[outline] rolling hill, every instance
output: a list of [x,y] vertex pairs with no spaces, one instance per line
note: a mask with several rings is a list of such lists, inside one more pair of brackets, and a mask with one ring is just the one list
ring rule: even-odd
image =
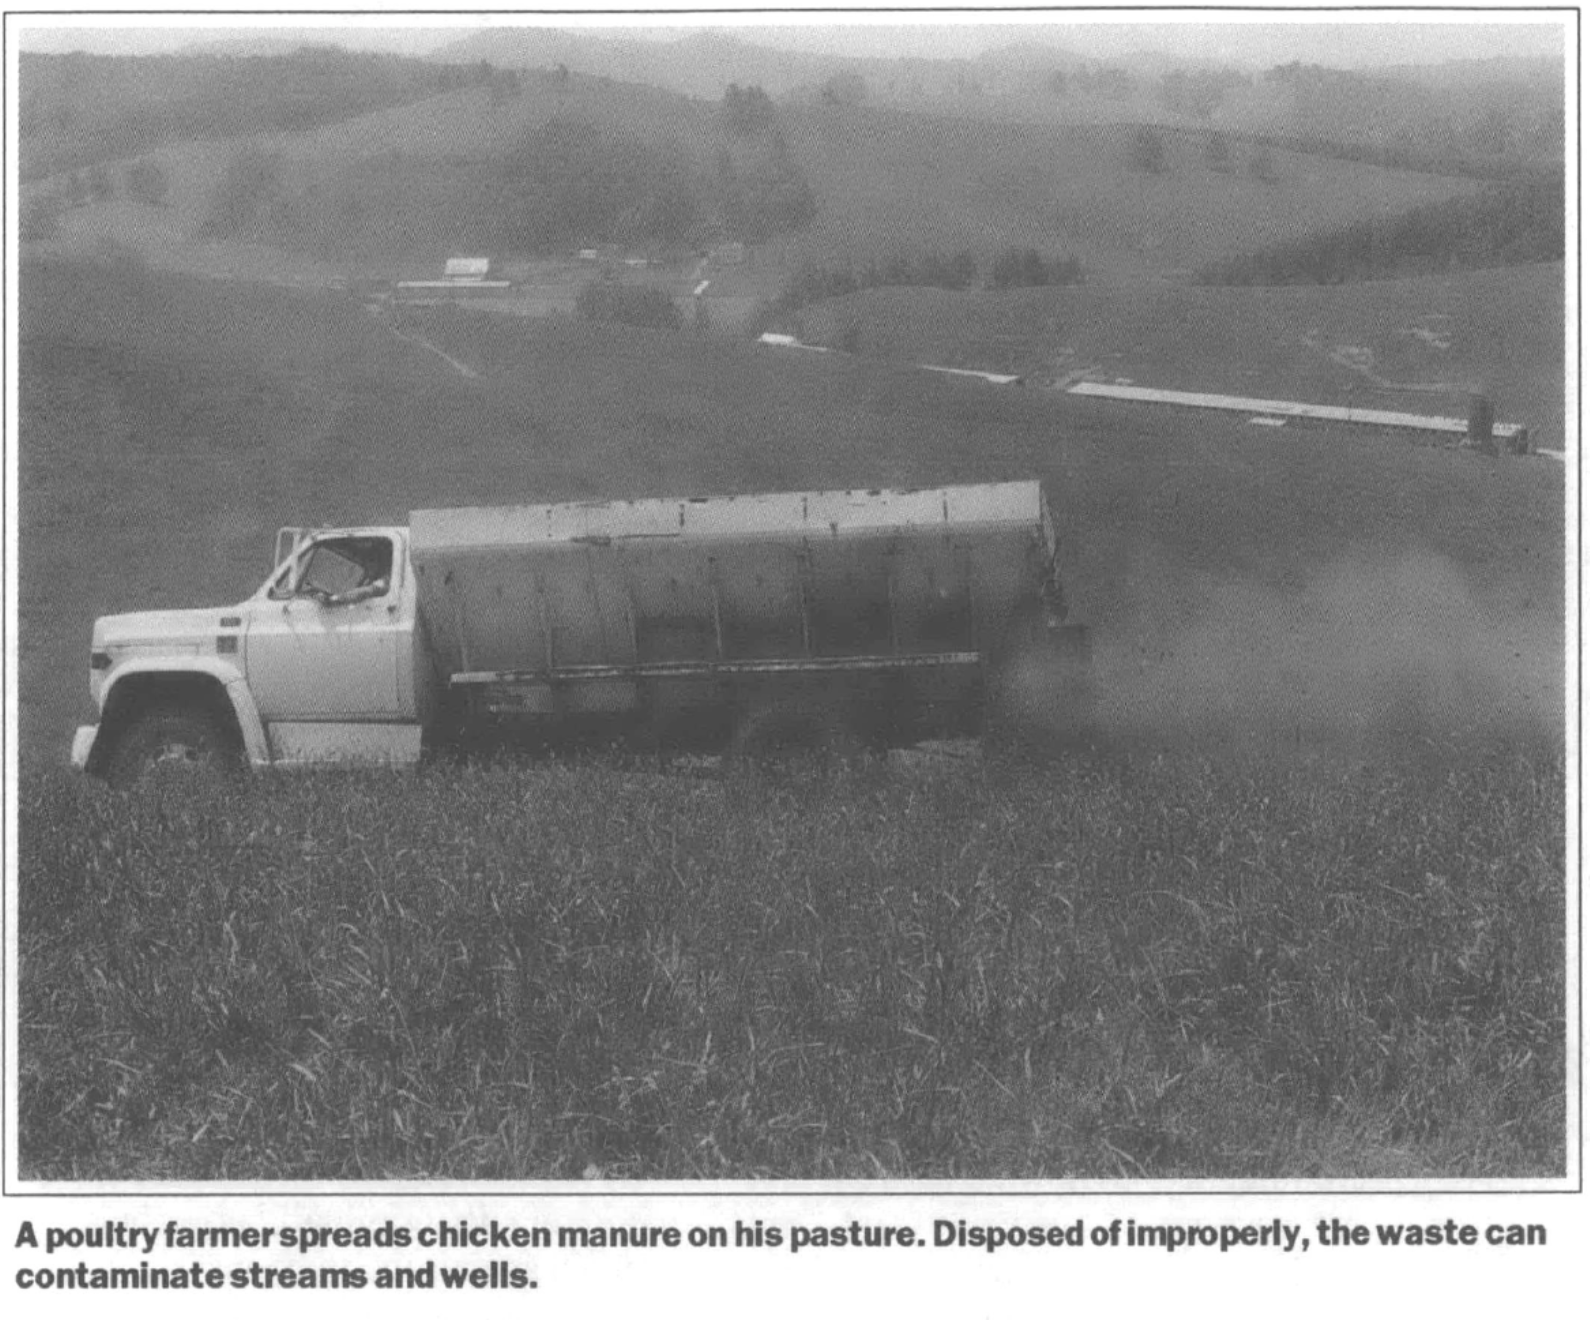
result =
[[[1239,142],[1228,165],[1210,164],[1206,133],[1164,134],[1164,172],[1149,174],[1133,167],[1133,128],[1124,125],[1036,126],[926,117],[866,106],[805,106],[778,111],[791,157],[815,190],[819,214],[809,229],[780,237],[756,255],[775,288],[782,271],[806,261],[850,261],[906,249],[970,247],[984,255],[1014,243],[1081,259],[1090,279],[1160,276],[1355,221],[1394,216],[1417,205],[1473,193],[1475,182],[1267,148],[1262,170]],[[432,266],[460,244],[479,241],[496,220],[489,201],[502,162],[530,133],[556,119],[589,124],[618,143],[631,140],[673,150],[709,175],[723,140],[718,106],[649,88],[531,72],[510,93],[500,87],[473,86],[297,133],[265,134],[241,145],[198,141],[147,153],[166,176],[166,196],[155,206],[117,196],[75,204],[60,215],[55,250],[85,251],[111,240],[126,243],[163,264],[181,267],[184,246],[196,246],[229,167],[244,151],[271,165],[272,185],[236,238],[361,269],[406,262]],[[24,199],[62,192],[64,179],[37,183]]]
[[[23,271],[20,371],[20,666],[23,757],[48,762],[63,755],[71,723],[86,715],[84,653],[91,619],[102,611],[235,600],[263,578],[277,524],[399,520],[414,506],[1042,477],[1055,509],[1077,614],[1098,627],[1107,663],[1137,674],[1176,652],[1176,639],[1232,590],[1279,603],[1308,598],[1334,564],[1438,563],[1441,593],[1488,648],[1548,695],[1561,678],[1562,469],[1542,462],[1484,458],[1322,430],[1280,440],[1234,423],[1119,412],[1038,391],[996,390],[859,358],[790,355],[723,338],[546,321],[507,321],[442,310],[409,313],[403,327],[473,367],[473,379],[389,332],[352,299],[45,263]],[[1412,589],[1396,571],[1368,590],[1380,609]]]
[[[707,30],[658,41],[548,29],[497,29],[472,34],[435,51],[434,58],[462,63],[484,61],[530,69],[566,68],[578,73],[659,87],[715,101],[731,83],[759,85],[776,98],[806,103],[843,99],[947,118],[983,119],[1047,125],[1138,122],[1198,127],[1354,149],[1413,164],[1488,173],[1525,161],[1539,167],[1562,159],[1562,58],[1516,56],[1352,71],[1305,64],[1220,63],[1175,49],[1143,49],[1103,61],[1066,48],[1064,28],[1012,30],[1012,41],[969,58],[878,57],[775,48],[749,35]],[[1164,33],[1148,30],[1143,41],[1166,40]]]

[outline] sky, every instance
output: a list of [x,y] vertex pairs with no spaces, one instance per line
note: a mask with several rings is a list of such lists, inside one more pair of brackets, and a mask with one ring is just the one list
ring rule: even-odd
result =
[[[1138,22],[1122,22],[1120,13],[1068,11],[1054,21],[1034,22],[1032,10],[1007,18],[985,9],[960,16],[967,21],[946,22],[944,13],[843,15],[770,11],[747,16],[689,14],[667,22],[654,13],[641,18],[590,18],[585,21],[611,34],[669,39],[704,25],[722,27],[759,44],[839,54],[930,57],[968,56],[990,47],[1028,42],[1062,45],[1083,55],[1106,58],[1154,50],[1261,67],[1298,60],[1349,68],[1487,57],[1501,54],[1562,55],[1562,13],[1531,23],[1524,15],[1489,13],[1504,22],[1459,21],[1450,10],[1436,10],[1414,22],[1393,21],[1390,14],[1354,16],[1263,11],[1264,19],[1208,11],[1188,13],[1184,21],[1168,22],[1160,10]],[[146,54],[253,33],[341,43],[362,48],[420,55],[483,25],[479,15],[423,14],[402,28],[377,10],[367,22],[278,11],[269,16],[226,16],[203,26],[129,16],[44,17],[14,21],[21,49]],[[523,15],[486,22],[523,22]],[[550,22],[572,27],[568,17]]]

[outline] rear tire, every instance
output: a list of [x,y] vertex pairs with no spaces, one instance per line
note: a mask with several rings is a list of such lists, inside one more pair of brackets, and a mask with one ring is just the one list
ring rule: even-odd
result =
[[154,708],[135,717],[119,736],[107,763],[106,778],[117,788],[128,788],[144,780],[166,779],[188,781],[197,776],[210,777],[233,773],[239,765],[238,748],[228,732],[210,715],[183,707]]

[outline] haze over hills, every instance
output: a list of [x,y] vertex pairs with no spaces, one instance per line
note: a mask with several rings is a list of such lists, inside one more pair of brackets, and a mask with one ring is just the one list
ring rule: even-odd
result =
[[1377,16],[1351,22],[1345,14],[1323,23],[1280,23],[1251,20],[1221,21],[1209,15],[1186,21],[1097,22],[1073,16],[1048,22],[985,11],[953,23],[936,16],[887,13],[813,16],[803,21],[779,22],[751,14],[686,17],[666,25],[618,15],[580,17],[572,13],[536,23],[528,14],[483,28],[464,17],[446,26],[423,23],[395,26],[390,17],[358,22],[340,14],[322,23],[262,21],[241,15],[201,26],[189,23],[86,24],[41,17],[17,29],[21,49],[32,51],[145,54],[209,48],[261,38],[295,44],[334,43],[348,49],[425,56],[483,33],[534,26],[578,33],[595,39],[666,44],[703,31],[778,50],[877,59],[972,59],[1005,46],[1047,47],[1093,60],[1214,62],[1255,69],[1296,61],[1356,69],[1513,56],[1563,58],[1565,28],[1560,20],[1519,18],[1510,22],[1390,21]]
[[[1255,29],[994,25],[973,43],[914,25],[911,45],[891,52],[884,32],[710,28],[644,32],[512,27],[407,34],[426,57],[337,50],[334,41],[375,43],[374,30],[252,28],[203,34],[203,54],[132,57],[23,53],[22,156],[27,249],[60,257],[111,251],[166,268],[330,282],[438,271],[447,255],[472,250],[520,265],[565,265],[535,278],[560,284],[540,305],[567,306],[596,271],[568,264],[599,246],[660,271],[634,278],[680,300],[709,273],[702,319],[729,329],[815,269],[836,293],[955,264],[960,293],[928,300],[902,289],[890,298],[954,321],[999,260],[1067,274],[1096,290],[1205,278],[1217,282],[1360,281],[1559,260],[1561,244],[1537,218],[1563,163],[1562,68],[1543,53],[1551,33],[1522,27],[1489,58],[1414,64],[1413,57],[1474,52],[1474,33],[1420,28],[1412,45],[1387,26],[1371,49],[1356,31],[1319,26],[1317,49],[1379,54],[1356,70],[1296,61],[1266,68],[1241,61],[1283,49]],[[704,271],[697,263],[723,242],[745,244],[744,261]],[[1106,293],[1091,295],[1102,325],[1127,324]],[[974,318],[985,326],[1011,300],[989,291]],[[283,54],[300,34],[315,44]]]

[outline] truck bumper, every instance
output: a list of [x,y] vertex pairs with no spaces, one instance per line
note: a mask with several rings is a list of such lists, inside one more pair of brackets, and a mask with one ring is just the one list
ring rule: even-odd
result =
[[99,732],[99,725],[78,726],[74,734],[71,751],[71,765],[78,770],[86,770]]

